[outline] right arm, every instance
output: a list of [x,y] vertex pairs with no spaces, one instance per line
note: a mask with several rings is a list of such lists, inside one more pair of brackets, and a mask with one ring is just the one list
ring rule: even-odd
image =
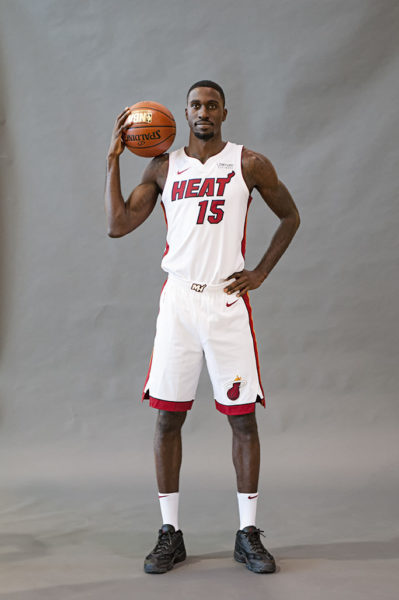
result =
[[162,192],[168,169],[168,155],[162,155],[153,159],[145,169],[141,183],[134,189],[125,203],[121,192],[119,158],[124,149],[124,144],[122,140],[123,129],[128,125],[127,121],[131,111],[127,107],[117,118],[112,135],[110,147],[108,152],[105,191],[105,208],[108,225],[108,236],[113,237],[121,237],[134,230],[148,218],[155,206],[158,194]]

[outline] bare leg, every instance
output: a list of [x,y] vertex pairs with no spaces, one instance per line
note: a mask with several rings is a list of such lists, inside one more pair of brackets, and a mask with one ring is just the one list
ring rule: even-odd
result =
[[255,412],[242,415],[229,415],[228,419],[232,428],[233,436],[233,446],[232,448],[233,462],[236,472],[237,480],[237,490],[241,493],[249,493],[258,491],[258,487],[260,464],[260,447]]
[[181,428],[186,418],[186,411],[182,412],[176,412],[159,410],[155,431],[154,444],[154,450],[158,491],[166,493],[173,493],[179,491],[179,476],[182,458]]

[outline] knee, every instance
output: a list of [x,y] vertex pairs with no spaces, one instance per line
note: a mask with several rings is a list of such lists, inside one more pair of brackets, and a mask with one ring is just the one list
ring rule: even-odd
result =
[[254,412],[249,414],[239,415],[230,415],[228,418],[233,431],[233,435],[241,437],[241,438],[250,439],[256,438],[258,435],[257,424]]
[[156,428],[158,434],[165,435],[179,433],[184,422],[186,417],[186,412],[174,412],[162,410],[159,410]]

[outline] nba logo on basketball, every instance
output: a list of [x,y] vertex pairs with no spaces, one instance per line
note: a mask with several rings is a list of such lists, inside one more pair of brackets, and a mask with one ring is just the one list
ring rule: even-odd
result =
[[230,382],[227,387],[227,397],[232,401],[238,400],[238,399],[240,395],[240,390],[246,383],[247,382],[237,375],[233,382]]
[[151,123],[152,121],[152,113],[150,112],[144,112],[136,111],[132,113],[131,118],[130,120],[131,124],[136,123]]

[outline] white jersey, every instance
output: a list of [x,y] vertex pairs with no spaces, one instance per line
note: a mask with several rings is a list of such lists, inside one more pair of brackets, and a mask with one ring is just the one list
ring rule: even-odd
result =
[[161,265],[164,270],[177,278],[201,284],[214,285],[222,283],[234,272],[244,269],[246,217],[251,199],[248,188],[243,178],[241,165],[242,145],[227,142],[222,151],[211,157],[203,164],[198,159],[188,156],[183,147],[169,155],[169,167],[161,202],[165,215],[167,230],[166,246]]

